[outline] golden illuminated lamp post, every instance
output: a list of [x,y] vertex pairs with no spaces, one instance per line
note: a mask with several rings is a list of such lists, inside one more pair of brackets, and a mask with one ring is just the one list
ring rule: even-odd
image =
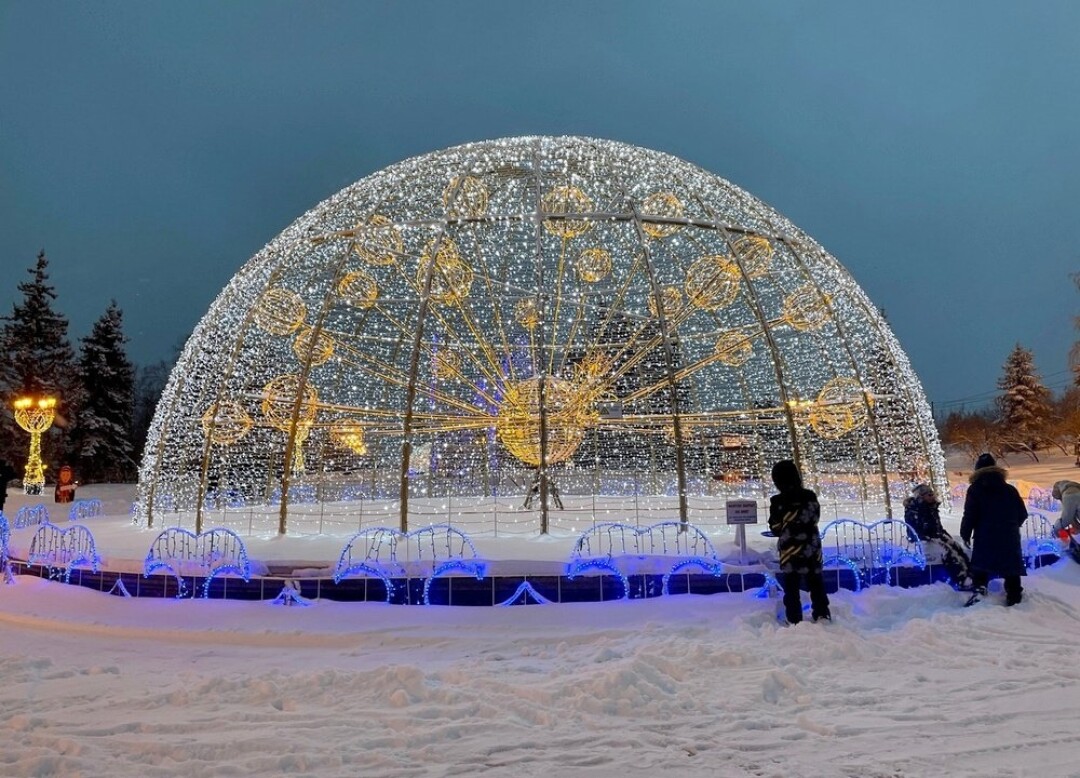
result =
[[21,397],[14,401],[14,415],[19,426],[30,434],[30,446],[23,480],[25,493],[29,495],[41,494],[45,483],[44,472],[46,467],[41,458],[41,435],[51,427],[54,420],[56,399],[51,397]]

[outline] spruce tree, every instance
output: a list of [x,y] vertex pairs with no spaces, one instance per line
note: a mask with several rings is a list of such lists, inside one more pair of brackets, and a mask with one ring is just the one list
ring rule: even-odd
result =
[[1018,344],[1006,360],[998,386],[1002,393],[997,399],[1002,431],[1006,444],[1015,449],[1026,451],[1036,458],[1035,451],[1046,438],[1046,429],[1050,414],[1050,392],[1044,385],[1035,367],[1032,353]]
[[[11,314],[2,318],[3,324],[0,328],[0,397],[9,411],[16,397],[23,395],[52,395],[58,399],[55,426],[42,438],[42,454],[48,466],[46,478],[55,472],[58,465],[70,455],[70,438],[67,432],[71,429],[78,406],[80,390],[73,349],[68,338],[68,319],[51,308],[57,296],[54,287],[48,283],[48,261],[43,249],[38,255],[35,265],[28,270],[31,280],[18,284],[18,290],[24,295],[21,303],[14,304]],[[15,423],[9,412],[0,415],[0,456],[15,464],[24,462],[28,437]]]
[[75,432],[77,460],[82,478],[89,481],[126,481],[132,478],[136,469],[131,438],[134,412],[134,368],[126,356],[124,345],[127,339],[123,332],[122,312],[114,300],[93,326],[90,334],[82,340],[79,368],[84,393],[78,427]]

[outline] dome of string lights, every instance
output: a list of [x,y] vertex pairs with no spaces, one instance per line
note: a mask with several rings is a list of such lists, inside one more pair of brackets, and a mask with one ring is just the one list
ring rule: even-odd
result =
[[[145,526],[219,523],[232,510],[265,529],[289,532],[291,517],[328,505],[381,504],[406,527],[446,516],[446,505],[485,500],[547,531],[552,497],[649,495],[685,520],[716,496],[765,496],[772,462],[789,457],[800,463],[808,486],[890,506],[898,484],[920,480],[946,488],[944,461],[927,402],[906,356],[875,306],[835,258],[773,209],[726,180],[669,155],[616,142],[575,137],[524,137],[474,143],[406,160],[358,181],[307,212],[243,266],[214,302],[185,346],[157,409],[141,468],[135,521]],[[520,507],[531,490],[542,498]]]

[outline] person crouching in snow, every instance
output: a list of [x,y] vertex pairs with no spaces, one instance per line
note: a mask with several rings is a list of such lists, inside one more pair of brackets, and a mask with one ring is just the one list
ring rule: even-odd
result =
[[904,520],[909,526],[909,537],[914,534],[919,540],[936,545],[941,551],[941,562],[948,573],[950,581],[955,589],[969,588],[970,560],[962,545],[948,533],[942,526],[939,513],[939,501],[932,487],[926,484],[920,484],[913,489],[911,496],[904,500]]
[[1006,606],[1021,603],[1022,595],[1021,576],[1027,575],[1022,550],[1020,528],[1028,516],[1026,507],[1016,488],[1006,482],[1006,471],[997,465],[992,455],[985,453],[978,458],[975,469],[970,478],[960,531],[963,542],[970,544],[974,534],[974,544],[971,559],[971,574],[975,596],[984,595],[991,576],[1003,576],[1006,595]]
[[804,489],[798,468],[792,460],[781,460],[772,467],[772,478],[779,492],[770,501],[769,528],[776,535],[780,569],[777,578],[784,592],[783,601],[788,624],[798,624],[802,619],[802,610],[800,588],[801,579],[805,578],[810,593],[813,620],[831,619],[828,596],[826,592],[822,573],[823,563],[821,543],[818,528],[820,508],[816,494],[810,490]]
[[1069,541],[1069,551],[1076,560],[1080,563],[1080,545],[1075,537],[1080,534],[1080,483],[1067,480],[1055,482],[1052,488],[1052,496],[1062,503],[1061,514],[1053,528],[1056,535],[1062,539]]

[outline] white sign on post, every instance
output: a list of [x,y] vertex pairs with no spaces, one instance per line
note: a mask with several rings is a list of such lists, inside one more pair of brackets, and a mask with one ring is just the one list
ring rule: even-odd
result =
[[726,517],[728,525],[736,525],[736,541],[740,549],[740,564],[745,564],[746,556],[746,543],[745,524],[757,524],[757,504],[755,500],[743,499],[739,500],[727,500],[726,505]]
[[738,500],[728,500],[726,503],[726,517],[728,525],[758,524],[757,511],[758,506],[756,500],[743,499]]

